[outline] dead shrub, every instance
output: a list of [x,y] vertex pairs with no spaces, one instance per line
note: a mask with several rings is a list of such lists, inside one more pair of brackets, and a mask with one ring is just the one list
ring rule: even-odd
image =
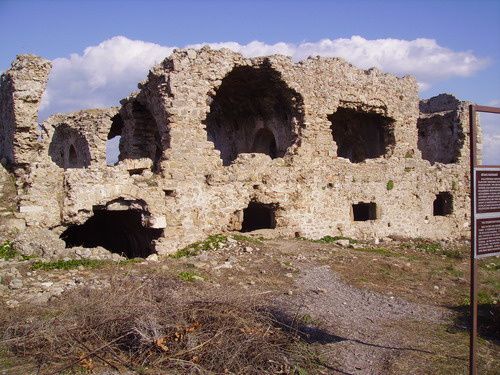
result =
[[3,317],[0,324],[4,334],[2,345],[12,357],[20,360],[19,373],[34,373],[47,374],[87,370],[92,373],[100,373],[103,369],[126,370],[144,374],[174,373],[205,374],[294,374],[309,366],[311,354],[295,330],[284,328],[271,313],[246,300],[222,300],[217,296],[206,297],[202,300],[186,297],[172,298],[175,282],[157,278],[148,282],[114,280],[108,288],[100,290],[80,289],[72,291],[59,300],[44,307],[32,308],[26,307],[12,311]]

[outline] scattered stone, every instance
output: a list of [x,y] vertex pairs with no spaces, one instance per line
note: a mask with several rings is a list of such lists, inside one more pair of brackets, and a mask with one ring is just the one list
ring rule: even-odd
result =
[[159,257],[158,254],[153,254],[149,255],[146,259],[147,261],[152,262],[157,262],[159,261]]
[[343,247],[348,247],[350,245],[350,241],[347,239],[340,239],[334,242],[336,243],[336,244]]
[[9,286],[10,289],[19,289],[23,287],[23,283],[22,279],[19,278],[15,278],[10,281]]

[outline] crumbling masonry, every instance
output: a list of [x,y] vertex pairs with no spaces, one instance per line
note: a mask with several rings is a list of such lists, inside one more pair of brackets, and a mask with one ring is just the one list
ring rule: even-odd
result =
[[[130,256],[146,256],[154,252],[167,253],[215,233],[264,229],[277,235],[317,238],[327,235],[371,239],[375,237],[395,236],[446,239],[467,236],[469,230],[468,169],[469,146],[467,104],[445,94],[419,102],[417,83],[413,77],[399,78],[374,69],[360,70],[338,58],[310,58],[297,64],[282,55],[250,59],[228,50],[213,50],[206,47],[199,50],[178,50],[151,70],[147,79],[139,84],[139,91],[122,100],[119,108],[85,110],[75,113],[54,115],[39,125],[37,114],[51,66],[49,61],[30,55],[19,56],[1,79],[0,104],[0,157],[5,168],[0,180],[5,195],[10,181],[15,181],[14,209],[1,211],[4,225],[21,231],[32,228],[43,228],[57,234],[68,246],[101,247]],[[120,135],[119,162],[112,166],[106,165],[106,141]]]

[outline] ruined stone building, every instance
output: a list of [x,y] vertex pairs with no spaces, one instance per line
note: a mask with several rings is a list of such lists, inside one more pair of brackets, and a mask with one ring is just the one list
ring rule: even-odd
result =
[[[154,252],[167,253],[213,234],[229,231],[249,231],[266,228],[278,235],[318,238],[328,235],[371,239],[375,237],[396,236],[440,239],[465,237],[469,232],[468,169],[469,153],[467,104],[445,94],[419,102],[417,82],[413,77],[398,78],[375,69],[361,70],[338,58],[310,58],[297,64],[283,56],[247,58],[229,50],[215,50],[205,47],[200,50],[178,50],[151,70],[146,80],[116,108],[94,109],[54,115],[39,125],[37,114],[51,67],[50,61],[30,55],[19,56],[1,79],[0,104],[0,157],[5,168],[2,185],[5,193],[9,181],[15,182],[12,216],[3,215],[2,219],[20,230],[33,227],[44,228],[61,237],[67,246],[102,247],[131,256],[146,256]],[[106,165],[106,143],[119,135],[119,163]]]

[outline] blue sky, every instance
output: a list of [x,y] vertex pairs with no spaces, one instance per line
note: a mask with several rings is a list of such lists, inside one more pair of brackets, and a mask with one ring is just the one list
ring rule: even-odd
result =
[[[461,99],[474,101],[480,104],[500,106],[500,1],[483,0],[401,1],[296,1],[292,0],[252,1],[147,1],[117,0],[57,1],[0,0],[0,70],[6,70],[17,53],[35,53],[55,61],[43,114],[47,115],[57,110],[73,110],[94,105],[112,105],[134,89],[134,83],[146,76],[147,69],[175,47],[201,43],[237,42],[236,48],[249,55],[267,51],[287,51],[297,60],[305,53],[340,54],[363,69],[377,64],[383,70],[400,75],[414,73],[421,84],[421,97],[426,98],[442,92],[452,93]],[[485,125],[486,136],[496,133],[500,148],[500,135],[490,123]],[[260,41],[259,45],[248,45],[253,41]],[[326,47],[320,41],[329,40]]]

